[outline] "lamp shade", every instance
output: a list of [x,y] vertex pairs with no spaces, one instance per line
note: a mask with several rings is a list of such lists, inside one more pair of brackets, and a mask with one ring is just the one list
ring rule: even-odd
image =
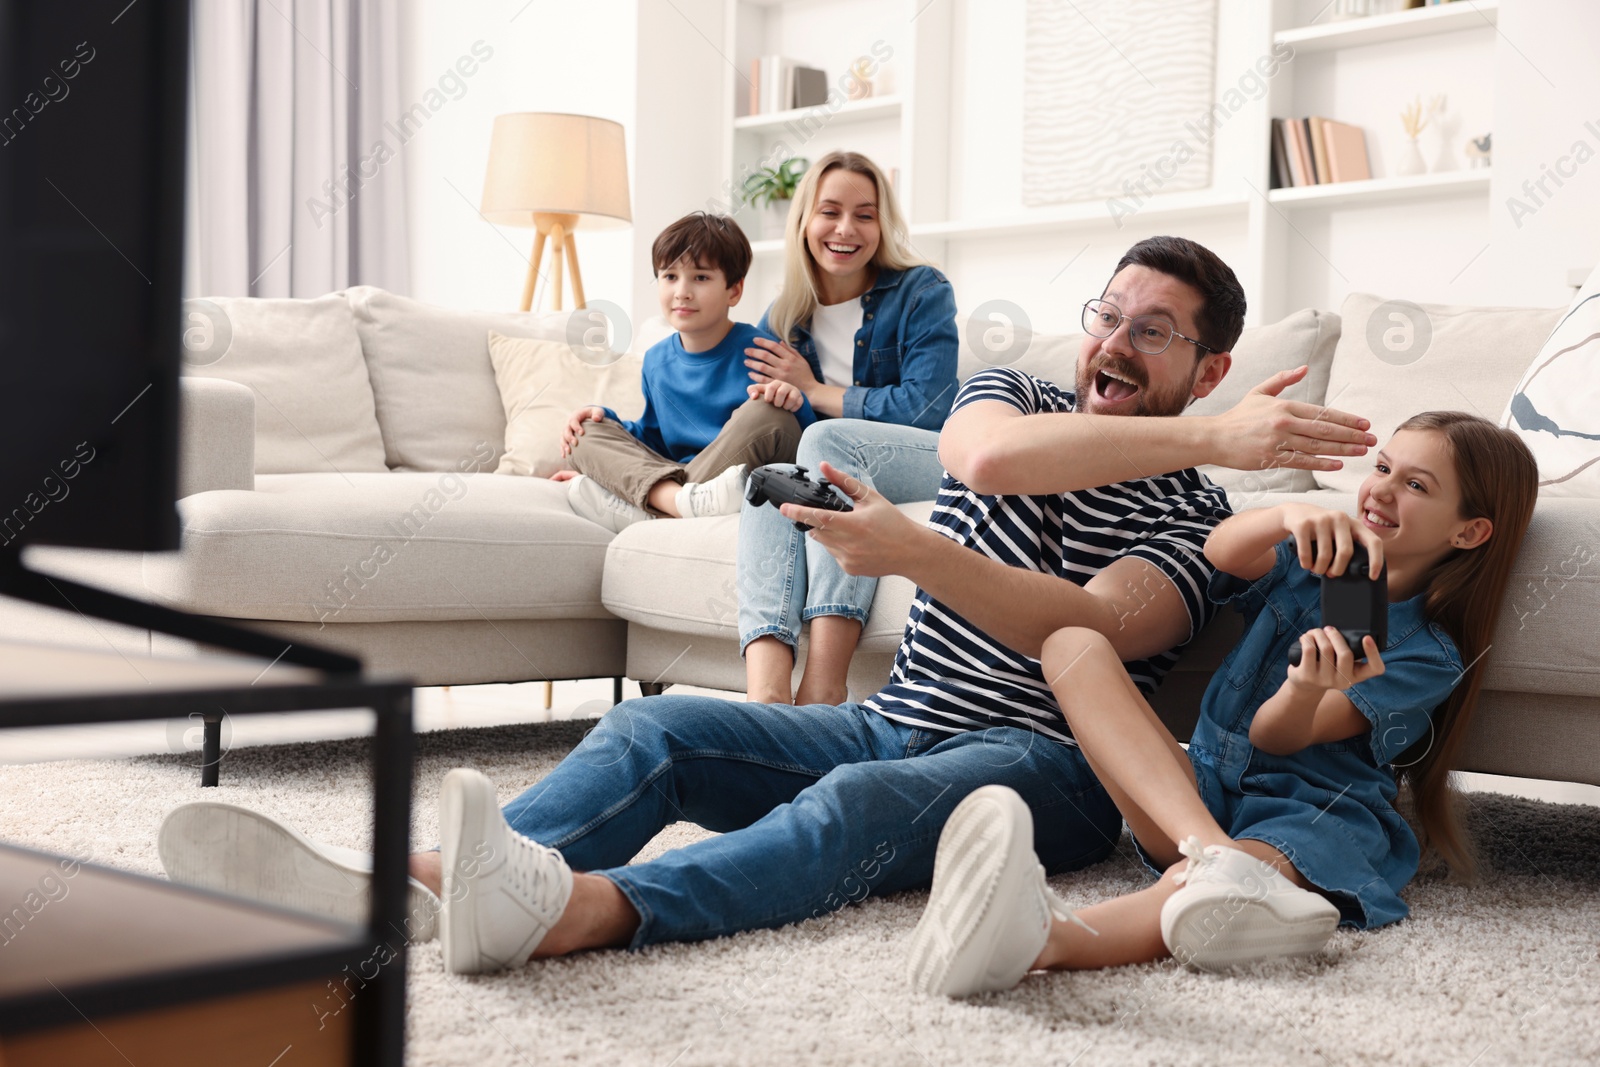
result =
[[481,208],[482,215],[490,222],[507,225],[534,226],[534,214],[578,214],[580,226],[599,227],[622,225],[632,221],[623,126],[614,121],[587,116],[555,113],[511,113],[495,117]]

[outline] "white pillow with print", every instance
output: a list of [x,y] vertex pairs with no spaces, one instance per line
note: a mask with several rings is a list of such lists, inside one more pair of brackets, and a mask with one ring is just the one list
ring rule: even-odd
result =
[[1541,494],[1600,498],[1600,268],[1596,268],[1555,327],[1517,385],[1501,423],[1517,432],[1535,455],[1539,466]]

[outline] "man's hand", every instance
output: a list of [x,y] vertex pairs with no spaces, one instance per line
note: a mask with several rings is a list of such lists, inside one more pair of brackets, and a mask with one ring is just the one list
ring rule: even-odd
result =
[[857,576],[880,577],[904,572],[909,544],[928,531],[858,480],[823,461],[820,472],[853,501],[853,511],[839,512],[786,503],[779,509],[786,517],[813,526],[808,534],[832,554],[846,573]]
[[1276,374],[1252,390],[1230,410],[1213,418],[1217,455],[1214,462],[1240,470],[1291,468],[1314,470],[1338,470],[1343,463],[1329,456],[1362,456],[1377,440],[1369,431],[1370,421],[1355,415],[1310,403],[1279,398],[1280,391],[1304,378],[1309,368],[1303,366]]
[[752,384],[746,388],[750,399],[761,399],[785,411],[794,412],[799,410],[805,398],[799,388],[784,381],[773,380],[762,384]]
[[578,409],[569,419],[563,430],[561,448],[561,455],[565,457],[570,456],[577,438],[583,434],[582,424],[586,421],[604,422],[605,418],[605,410],[595,405]]

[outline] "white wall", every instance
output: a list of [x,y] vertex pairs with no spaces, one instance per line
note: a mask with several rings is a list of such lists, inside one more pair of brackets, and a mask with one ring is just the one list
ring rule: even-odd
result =
[[[1347,292],[1365,290],[1413,300],[1554,305],[1567,300],[1566,272],[1600,262],[1600,65],[1592,57],[1600,35],[1600,5],[1588,0],[1501,0],[1499,27],[1443,39],[1295,59],[1293,107],[1298,115],[1325,109],[1336,97],[1345,116],[1369,125],[1374,166],[1381,174],[1392,164],[1399,107],[1417,93],[1446,92],[1455,116],[1446,151],[1455,156],[1468,132],[1495,131],[1495,169],[1491,194],[1390,207],[1295,212],[1282,267],[1289,275],[1288,306],[1338,307]],[[496,50],[459,99],[448,103],[406,147],[415,297],[449,306],[513,307],[519,297],[532,231],[490,227],[475,215],[493,115],[510,110],[570,110],[618,119],[627,128],[636,216],[631,230],[579,233],[588,295],[630,308],[637,325],[655,313],[648,250],[662,226],[720,194],[719,151],[728,82],[723,0],[591,0],[582,4],[536,0],[512,20],[524,0],[460,0],[449,5],[406,0],[407,98],[419,96],[479,38]],[[1018,303],[1041,330],[1073,330],[1080,301],[1096,292],[1126,246],[1151,233],[1178,232],[1201,241],[1248,273],[1245,214],[1168,224],[1133,216],[1122,225],[984,240],[918,241],[920,249],[948,269],[963,313],[994,297]],[[960,218],[1016,216],[1020,211],[1020,152],[1024,0],[941,0],[953,4],[951,213]],[[1217,88],[1234,84],[1262,49],[1249,12],[1264,0],[1225,0],[1219,14]],[[1255,176],[1248,133],[1270,115],[1265,99],[1232,116],[1214,140],[1214,179],[1220,188]],[[1506,199],[1572,154],[1581,139],[1596,153],[1517,226]],[[773,275],[759,270],[740,317],[757,318]]]
[[[494,116],[512,111],[554,111],[594,115],[623,122],[631,166],[636,158],[637,0],[586,0],[570,3],[535,0],[402,0],[403,81],[407,101],[418,99],[480,39],[494,52],[467,83],[467,92],[440,109],[406,146],[408,220],[411,232],[412,296],[427,302],[460,308],[511,309],[518,307],[534,237],[532,228],[496,227],[478,215]],[[586,295],[630,306],[632,300],[634,244],[632,229],[580,230],[578,241]]]

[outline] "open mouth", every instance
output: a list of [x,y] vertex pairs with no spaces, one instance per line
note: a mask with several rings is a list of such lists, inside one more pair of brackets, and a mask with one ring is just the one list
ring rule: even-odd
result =
[[1363,521],[1368,527],[1376,530],[1397,529],[1399,524],[1383,514],[1368,507],[1362,512]]
[[840,258],[847,258],[859,251],[861,246],[857,245],[844,244],[835,242],[824,242],[825,249],[833,255]]
[[1141,385],[1129,375],[1103,368],[1094,375],[1094,391],[1097,398],[1105,405],[1115,405],[1125,403],[1137,397],[1142,390]]

